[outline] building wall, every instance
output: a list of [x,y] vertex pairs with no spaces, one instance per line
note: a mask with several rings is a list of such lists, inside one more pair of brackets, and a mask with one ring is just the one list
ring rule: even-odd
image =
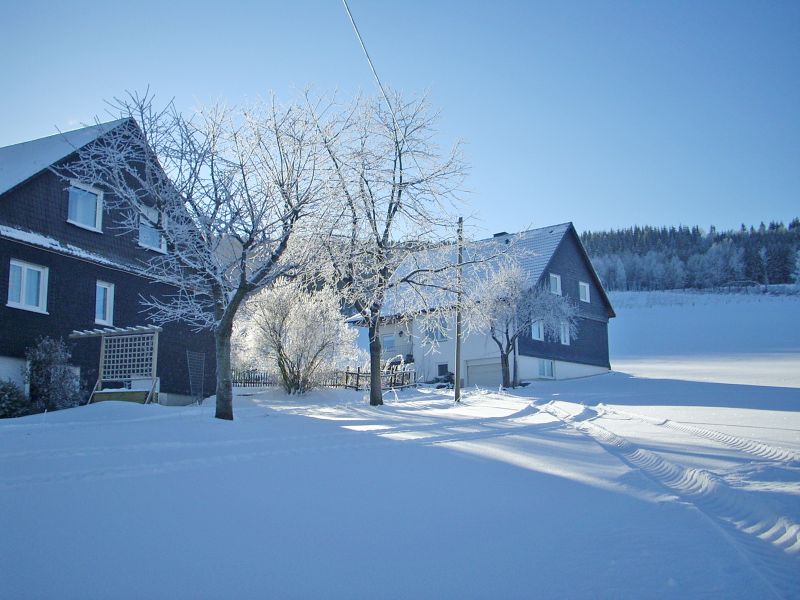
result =
[[[564,379],[571,379],[592,376],[608,372],[610,370],[601,366],[590,365],[564,361],[554,360],[553,371],[553,379],[559,380]],[[517,363],[520,380],[531,380],[540,378],[539,371],[539,358],[524,356],[519,356]]]
[[[543,282],[548,283],[550,273],[560,274],[562,294],[576,302],[579,310],[577,337],[570,340],[570,345],[563,345],[557,340],[536,341],[527,332],[519,338],[519,351],[521,355],[535,357],[546,357],[556,360],[609,368],[608,323],[610,308],[605,302],[602,294],[581,252],[578,239],[569,230],[555,252],[548,268],[543,275]],[[590,303],[579,301],[579,282],[587,282],[590,288]]]
[[102,232],[91,231],[68,222],[68,182],[46,169],[15,188],[0,196],[0,224],[37,233],[101,256],[114,262],[135,269],[142,269],[155,252],[138,246],[138,232],[122,231],[117,224],[123,219],[120,211],[104,206],[102,221]]
[[[104,327],[95,323],[95,283],[99,280],[114,284],[114,326],[123,327],[149,324],[140,304],[140,295],[166,296],[175,292],[174,288],[152,282],[142,277],[0,238],[0,356],[22,359],[27,347],[31,346],[39,336],[63,337],[71,349],[75,363],[81,367],[81,375],[91,387],[96,380],[99,362],[99,338],[67,340],[70,331]],[[215,358],[213,337],[210,332],[194,333],[185,324],[167,324],[159,336],[158,374],[161,379],[161,391],[189,395],[188,371],[186,351],[204,352],[206,356],[204,389],[207,394],[212,394],[215,387]],[[48,267],[47,315],[7,306],[9,278],[9,262],[13,258]]]
[[[123,233],[114,227],[120,216],[106,207],[103,217],[102,233],[87,230],[67,222],[68,196],[67,183],[49,171],[44,171],[0,197],[0,224],[50,237],[115,262],[120,268],[106,266],[15,240],[0,237],[0,354],[3,374],[14,367],[14,360],[22,359],[26,348],[32,345],[38,336],[67,337],[70,331],[103,327],[94,322],[96,280],[114,283],[114,326],[122,327],[148,324],[142,311],[140,295],[162,297],[175,293],[175,289],[133,273],[152,256],[152,251],[139,247],[136,232]],[[159,339],[158,373],[163,393],[184,395],[190,394],[186,350],[206,353],[204,392],[211,395],[215,388],[215,357],[213,337],[210,332],[197,334],[181,323],[166,325]],[[7,306],[9,278],[9,261],[13,258],[48,268],[47,315]],[[81,367],[81,375],[90,388],[96,382],[99,359],[99,338],[68,341],[75,363]]]

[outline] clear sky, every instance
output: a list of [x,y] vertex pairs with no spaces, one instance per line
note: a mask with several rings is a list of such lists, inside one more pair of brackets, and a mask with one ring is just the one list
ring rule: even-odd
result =
[[[572,220],[580,230],[642,225],[696,224],[726,228],[772,220],[787,221],[800,214],[800,1],[719,1],[515,2],[403,0],[391,1],[348,0],[383,82],[408,93],[428,91],[441,116],[442,144],[462,138],[471,168],[465,212],[475,214],[484,234]],[[286,101],[308,86],[349,97],[360,91],[375,93],[374,82],[340,0],[225,1],[53,2],[5,0],[0,21],[0,146],[72,129],[104,115],[104,101],[127,90],[143,90],[148,84],[160,99],[174,98],[184,110],[218,97],[236,103],[273,92]]]

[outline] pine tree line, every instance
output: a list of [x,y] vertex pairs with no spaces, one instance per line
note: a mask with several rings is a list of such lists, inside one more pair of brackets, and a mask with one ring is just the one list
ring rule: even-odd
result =
[[617,230],[582,233],[581,238],[604,285],[611,290],[649,290],[691,288],[705,288],[752,283],[767,284],[789,283],[800,280],[800,218],[794,218],[787,226],[780,222],[761,223],[758,228],[742,226],[738,230],[719,232],[713,225],[708,232],[697,226],[662,227],[640,226]]

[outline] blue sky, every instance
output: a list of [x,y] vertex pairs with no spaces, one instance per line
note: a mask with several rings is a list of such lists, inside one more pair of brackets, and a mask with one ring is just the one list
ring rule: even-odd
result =
[[[408,93],[427,92],[441,115],[442,145],[462,139],[471,168],[464,212],[476,216],[479,235],[572,220],[580,230],[642,225],[713,224],[725,229],[772,219],[787,221],[800,213],[800,2],[757,1],[583,2],[387,2],[349,1],[383,81]],[[273,92],[288,101],[306,86],[348,97],[359,91],[375,92],[373,80],[340,0],[277,2],[45,2],[10,0],[0,23],[0,72],[2,76],[0,146],[74,128],[104,115],[104,100],[149,85],[160,99],[174,98],[184,110],[217,97],[236,103]]]

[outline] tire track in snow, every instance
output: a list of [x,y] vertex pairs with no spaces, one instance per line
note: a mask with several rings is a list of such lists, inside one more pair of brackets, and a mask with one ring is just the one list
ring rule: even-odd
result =
[[800,586],[800,526],[784,516],[778,515],[745,491],[729,487],[721,478],[706,470],[683,467],[670,462],[653,452],[642,448],[590,421],[597,414],[585,407],[578,415],[571,415],[550,402],[541,409],[594,440],[610,453],[646,475],[682,500],[695,507],[713,522],[758,566],[757,572],[779,598],[796,598]]
[[600,414],[618,415],[659,426],[667,427],[684,433],[718,442],[727,446],[758,457],[777,462],[787,463],[793,466],[800,465],[800,454],[790,449],[769,445],[761,442],[706,428],[696,426],[668,419],[659,419],[609,407],[602,404],[597,407]]

